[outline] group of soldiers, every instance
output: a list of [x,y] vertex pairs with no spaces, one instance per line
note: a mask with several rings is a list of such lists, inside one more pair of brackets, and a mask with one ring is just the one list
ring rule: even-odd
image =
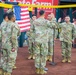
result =
[[73,23],[70,22],[70,17],[68,16],[65,17],[65,20],[62,24],[61,22],[61,18],[58,19],[58,22],[57,22],[55,17],[53,13],[48,14],[48,16],[46,20],[45,17],[45,12],[44,10],[40,10],[39,13],[40,17],[38,18],[36,18],[36,15],[32,15],[31,24],[31,28],[29,32],[27,32],[28,38],[29,44],[28,42],[28,47],[30,55],[28,58],[29,59],[35,59],[35,63],[36,71],[37,74],[46,74],[48,69],[47,67],[46,69],[46,62],[47,60],[52,62],[53,53],[54,49],[54,41],[55,41],[58,34],[58,29],[61,29],[60,36],[61,45],[62,49],[62,62],[64,63],[66,62],[71,63],[71,55],[72,43],[76,37],[76,29]]
[[[35,59],[35,63],[36,71],[37,74],[46,74],[48,69],[47,67],[46,69],[46,61],[48,61],[52,62],[53,53],[54,49],[54,41],[55,41],[58,34],[58,29],[61,29],[60,38],[62,50],[62,62],[64,63],[66,62],[71,63],[71,55],[72,43],[73,41],[76,37],[76,28],[73,23],[70,22],[70,17],[68,16],[65,17],[65,22],[61,23],[61,18],[59,18],[58,22],[57,22],[55,17],[53,13],[48,14],[48,16],[46,20],[45,17],[45,12],[44,10],[40,10],[39,13],[40,17],[38,19],[33,13],[31,20],[30,19],[31,26],[30,30],[27,32],[28,38],[28,47],[30,55],[28,58],[29,59]],[[14,12],[9,12],[11,13],[5,13],[3,19],[4,17],[4,19],[0,26],[0,40],[1,46],[0,53],[1,51],[0,66],[0,75],[10,75],[12,74],[12,70],[17,67],[15,65],[16,61],[18,46],[18,37],[20,34],[20,29],[18,25],[15,21],[15,17],[13,13]]]
[[20,29],[18,25],[15,21],[15,17],[13,12],[8,12],[10,13],[5,13],[3,17],[4,19],[0,26],[0,45],[1,43],[0,49],[1,47],[0,51],[1,55],[0,60],[0,75],[11,75],[12,74],[12,70],[16,68],[15,64],[16,62],[17,53],[18,47],[18,39],[17,41],[19,34],[20,36]]

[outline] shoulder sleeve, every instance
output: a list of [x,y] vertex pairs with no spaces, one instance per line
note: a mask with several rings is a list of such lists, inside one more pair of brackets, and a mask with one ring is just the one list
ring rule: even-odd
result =
[[16,33],[16,29],[14,25],[12,25],[11,30],[11,36],[12,48],[16,48],[17,44],[16,46],[17,42],[16,44],[17,40],[17,35],[19,34]]
[[72,27],[73,39],[75,39],[76,37],[76,30],[73,24],[72,23]]

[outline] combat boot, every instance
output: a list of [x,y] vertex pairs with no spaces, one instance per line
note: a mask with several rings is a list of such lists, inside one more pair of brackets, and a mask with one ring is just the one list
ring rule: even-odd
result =
[[71,63],[71,59],[69,57],[67,60],[68,63]]
[[64,63],[68,60],[65,58],[64,58],[62,59],[62,63]]
[[11,73],[7,72],[6,75],[11,75]]
[[32,59],[32,55],[31,54],[28,58],[28,59]]
[[49,59],[49,61],[52,62],[52,56],[50,54]]
[[45,66],[44,71],[48,71],[48,67],[47,69]]
[[48,72],[44,71],[44,70],[45,69],[40,69],[40,74],[46,74]]
[[40,74],[40,69],[38,68],[36,68],[36,73],[39,74]]
[[18,68],[14,65],[13,68],[14,69]]
[[33,54],[32,59],[35,59],[35,55],[34,56]]
[[3,75],[6,75],[6,72],[4,70]]
[[46,61],[49,61],[49,56],[47,56],[46,59]]
[[4,72],[4,74],[2,75],[10,75],[12,74],[8,72]]
[[3,75],[3,71],[4,70],[0,69],[0,75]]

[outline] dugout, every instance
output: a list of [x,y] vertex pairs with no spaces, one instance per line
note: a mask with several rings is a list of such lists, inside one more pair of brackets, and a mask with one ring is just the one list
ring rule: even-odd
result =
[[[61,17],[64,21],[64,17],[67,15],[69,15],[71,19],[71,23],[74,17],[75,19],[76,17],[76,7],[72,7],[74,8],[66,8],[56,9],[57,12],[55,13],[60,13],[56,15],[59,16],[57,18]],[[76,4],[76,0],[59,0],[59,5],[65,5]]]
[[4,12],[3,8],[0,7],[0,25],[3,20],[3,16]]

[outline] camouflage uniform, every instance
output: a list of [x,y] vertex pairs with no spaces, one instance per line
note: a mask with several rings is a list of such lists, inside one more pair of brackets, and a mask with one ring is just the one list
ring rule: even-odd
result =
[[15,30],[15,27],[13,32],[14,34],[13,38],[15,35],[16,41],[14,38],[14,41],[16,45],[16,49],[13,55],[14,61],[13,62],[13,66],[12,64],[13,68],[17,67],[14,65],[16,64],[16,60],[18,48],[18,38],[20,35],[20,29],[17,23],[15,21],[14,24],[16,28]]
[[7,23],[4,19],[0,26],[0,68],[2,68],[3,61],[2,58],[3,60],[2,53],[2,49],[1,48],[2,44],[2,40],[1,36],[2,38],[1,32],[1,28],[5,25],[6,27]]
[[[28,38],[28,47],[31,58],[35,59],[34,58],[34,49],[35,51],[34,46],[34,40],[35,42],[34,35],[35,31],[34,30],[34,25],[32,24],[33,22],[32,18],[30,21],[31,24],[30,31],[27,32]],[[30,59],[29,57],[28,59]]]
[[56,30],[57,27],[56,18],[54,18],[50,21],[50,25],[54,27],[52,28],[48,28],[48,35],[49,39],[48,44],[48,55],[47,60],[52,61],[53,49],[54,42],[54,38],[58,37],[57,36],[57,28]]
[[61,27],[60,40],[62,44],[62,55],[63,59],[67,60],[66,61],[70,59],[71,58],[71,54],[72,44],[72,36],[74,38],[76,33],[75,29],[72,23],[69,22],[68,25],[65,21],[63,24],[62,22],[59,26]]
[[[4,25],[1,27],[1,31],[2,43],[2,48],[3,56],[2,54],[3,58],[2,61],[3,59],[2,69],[7,72],[10,73],[12,72],[13,66],[14,66],[17,55],[17,51],[18,45],[17,36],[21,35],[20,34],[20,30],[18,26],[14,23],[10,21],[6,24],[8,25]],[[15,50],[13,53],[12,48],[15,48]]]
[[41,70],[45,68],[46,64],[46,57],[48,53],[48,29],[49,27],[53,27],[52,24],[53,26],[53,22],[50,26],[50,21],[47,20],[43,18],[39,18],[33,22],[35,29],[35,58],[36,56],[35,62],[35,66],[37,69],[41,69]]

